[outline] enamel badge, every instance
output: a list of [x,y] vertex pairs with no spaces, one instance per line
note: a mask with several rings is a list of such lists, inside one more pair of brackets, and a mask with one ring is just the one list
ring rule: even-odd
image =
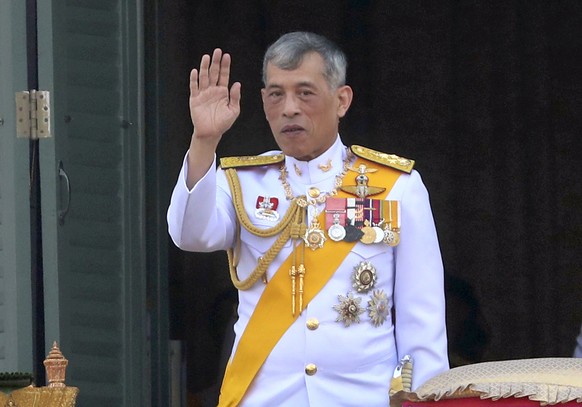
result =
[[255,216],[258,218],[275,222],[279,219],[280,215],[276,210],[278,206],[278,198],[275,198],[267,196],[258,196],[256,204]]

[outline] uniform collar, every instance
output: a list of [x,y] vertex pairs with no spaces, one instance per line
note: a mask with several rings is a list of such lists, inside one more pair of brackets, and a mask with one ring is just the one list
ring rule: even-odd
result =
[[335,177],[338,173],[342,171],[343,163],[345,156],[345,148],[338,135],[333,145],[321,155],[310,161],[301,161],[289,156],[285,156],[285,164],[287,168],[288,176],[290,181],[306,185],[317,184]]

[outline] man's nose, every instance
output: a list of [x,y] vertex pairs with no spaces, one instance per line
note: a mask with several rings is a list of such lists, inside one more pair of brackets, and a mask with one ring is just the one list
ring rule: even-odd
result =
[[297,98],[293,95],[288,95],[285,99],[283,110],[283,115],[287,117],[292,117],[300,113],[299,104]]

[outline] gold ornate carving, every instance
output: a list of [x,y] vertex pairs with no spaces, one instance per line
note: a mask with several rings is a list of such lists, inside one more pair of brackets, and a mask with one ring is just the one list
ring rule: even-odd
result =
[[75,387],[67,387],[65,384],[65,374],[68,361],[61,352],[55,341],[44,363],[47,375],[48,386],[44,387],[38,387],[30,386],[13,391],[8,394],[0,392],[0,407],[74,407],[76,403],[76,399],[79,389]]
[[68,364],[68,360],[64,357],[58,346],[56,341],[55,341],[52,348],[46,358],[44,364],[47,375],[48,387],[65,387],[65,383],[66,369]]
[[0,393],[0,406],[5,407],[74,407],[76,404],[76,399],[79,389],[75,387],[63,387],[59,388],[41,387],[34,387],[30,386],[25,388],[14,391],[9,394]]

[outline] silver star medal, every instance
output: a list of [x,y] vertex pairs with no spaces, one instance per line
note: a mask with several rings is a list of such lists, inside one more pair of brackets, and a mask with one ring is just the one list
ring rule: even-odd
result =
[[334,305],[333,309],[338,312],[338,317],[336,318],[336,322],[343,322],[345,327],[349,327],[353,323],[360,323],[360,319],[359,316],[365,311],[360,304],[363,298],[359,297],[354,298],[352,292],[348,292],[347,296],[338,295],[339,304]]
[[374,290],[370,300],[368,302],[368,314],[374,326],[377,327],[381,326],[386,320],[388,317],[390,312],[389,308],[388,299],[386,293],[382,290]]
[[384,234],[383,241],[385,243],[389,246],[394,247],[398,245],[400,241],[400,239],[399,235],[396,231],[389,229],[391,228],[386,227],[384,230]]
[[340,215],[338,214],[333,214],[333,223],[328,230],[328,234],[331,240],[338,242],[342,240],[343,240],[346,235],[346,231],[344,227],[340,224]]

